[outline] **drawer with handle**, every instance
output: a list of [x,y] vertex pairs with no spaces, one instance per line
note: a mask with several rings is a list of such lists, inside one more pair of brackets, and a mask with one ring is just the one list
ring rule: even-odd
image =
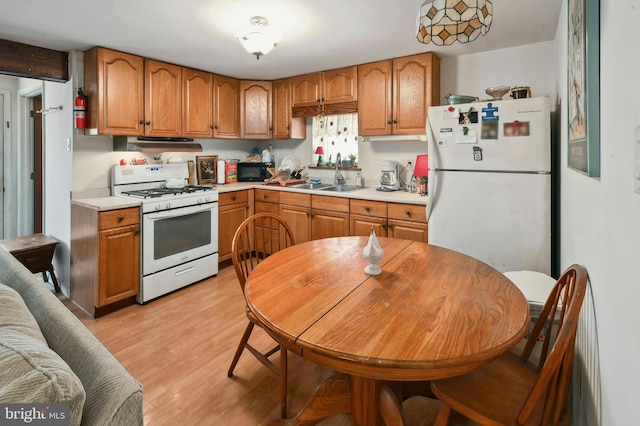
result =
[[139,224],[140,220],[140,215],[138,206],[133,208],[120,209],[101,212],[99,216],[99,229],[101,230],[125,226]]

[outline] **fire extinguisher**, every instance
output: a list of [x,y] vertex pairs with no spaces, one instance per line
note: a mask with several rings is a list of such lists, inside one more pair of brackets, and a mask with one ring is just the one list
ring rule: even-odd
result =
[[78,88],[76,97],[74,101],[74,105],[75,127],[78,129],[86,129],[86,120],[87,100],[87,96],[83,93],[82,88]]

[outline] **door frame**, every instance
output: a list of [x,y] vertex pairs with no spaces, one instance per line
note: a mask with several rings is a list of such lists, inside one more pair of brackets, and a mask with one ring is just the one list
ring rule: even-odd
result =
[[[2,128],[3,142],[2,146],[0,146],[0,176],[2,176],[2,183],[1,187],[2,193],[0,199],[0,210],[2,213],[2,219],[0,222],[0,238],[5,238],[5,230],[7,226],[8,204],[5,199],[6,189],[11,180],[6,178],[10,176],[7,172],[7,165],[10,165],[11,161],[6,159],[6,153],[11,152],[10,149],[12,140],[11,136],[13,123],[12,118],[12,111],[11,106],[12,94],[10,90],[6,89],[0,89],[0,93],[3,97],[3,113],[0,118],[2,121],[0,124]],[[10,122],[9,126],[5,125]]]
[[12,188],[16,188],[17,192],[17,207],[18,212],[15,225],[16,235],[27,235],[33,233],[34,217],[34,181],[30,176],[34,166],[34,131],[33,118],[29,115],[32,109],[34,97],[43,95],[43,81],[37,81],[32,85],[18,90],[18,109],[17,116],[18,136],[17,140],[21,143],[16,144],[16,151],[15,155],[17,167],[16,175],[16,181]]

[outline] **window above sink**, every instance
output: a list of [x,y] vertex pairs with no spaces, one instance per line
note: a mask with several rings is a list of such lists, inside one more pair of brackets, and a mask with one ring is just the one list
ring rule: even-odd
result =
[[[353,160],[352,168],[357,163],[358,153],[358,113],[352,113],[350,114],[324,115],[319,115],[312,118],[313,121],[312,126],[313,153],[312,164],[319,166],[335,165],[335,161],[338,153],[340,153],[343,162]],[[322,164],[318,164],[318,154],[315,154],[316,150],[320,145],[325,153],[321,155],[322,159]]]

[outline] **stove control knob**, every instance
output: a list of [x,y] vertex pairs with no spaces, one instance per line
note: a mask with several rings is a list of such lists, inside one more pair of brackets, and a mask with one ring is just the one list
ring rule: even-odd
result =
[[213,202],[213,200],[214,202],[213,197],[209,196],[207,197],[206,197],[208,202]]
[[200,198],[197,199],[197,204],[202,204],[204,201]]
[[157,203],[154,207],[154,208],[156,211],[160,210],[160,205],[158,204]]
[[170,209],[171,207],[171,203],[169,202],[167,202],[165,206],[166,209]]

